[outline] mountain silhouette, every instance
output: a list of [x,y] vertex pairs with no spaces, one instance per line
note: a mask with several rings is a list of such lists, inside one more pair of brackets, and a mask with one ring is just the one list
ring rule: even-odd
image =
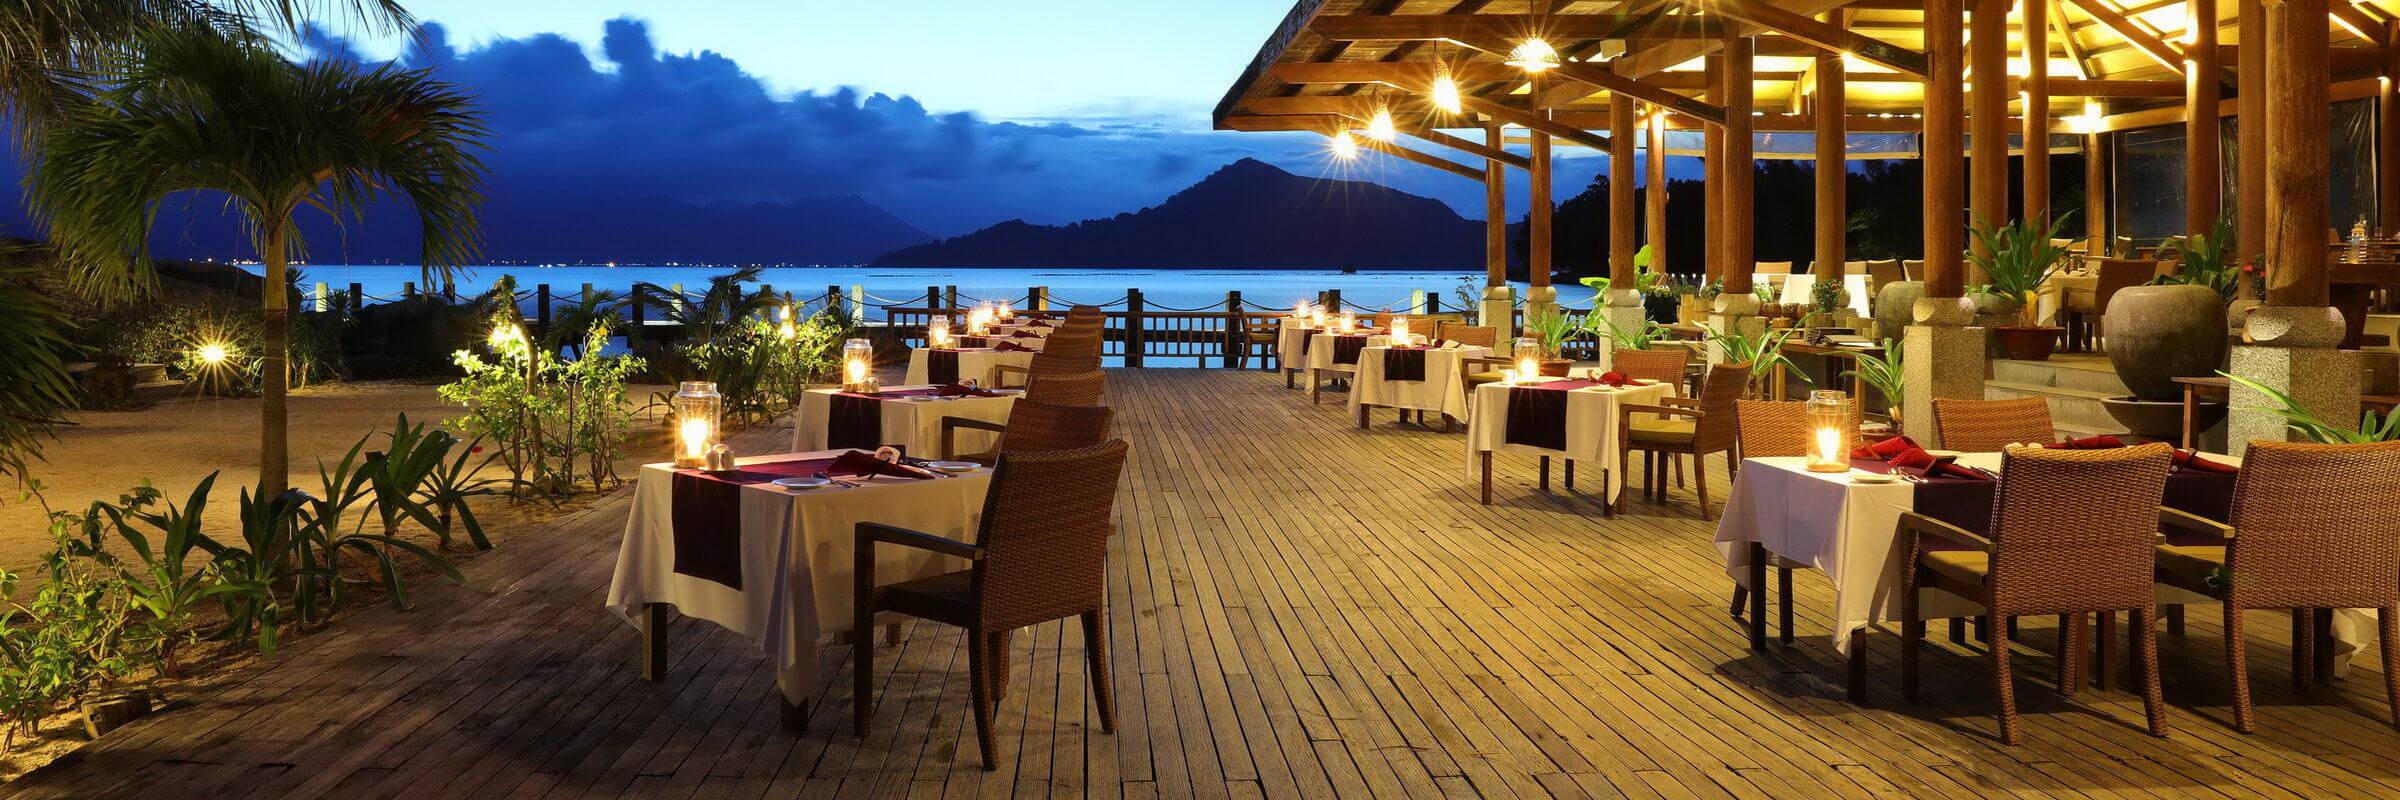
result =
[[965,235],[896,250],[873,261],[875,266],[1188,267],[1392,268],[1477,266],[1482,262],[1482,223],[1464,218],[1439,201],[1366,182],[1305,178],[1248,157],[1226,166],[1154,207],[1056,227],[1010,220]]

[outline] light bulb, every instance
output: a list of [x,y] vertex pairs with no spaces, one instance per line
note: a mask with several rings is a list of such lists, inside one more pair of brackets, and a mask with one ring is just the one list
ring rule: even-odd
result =
[[1348,131],[1341,131],[1330,137],[1330,148],[1333,155],[1338,159],[1346,161],[1355,160],[1358,156],[1359,147],[1356,141]]
[[1447,69],[1443,69],[1434,79],[1430,92],[1430,99],[1434,106],[1445,113],[1454,114],[1462,113],[1463,105],[1460,90],[1455,80]]
[[1559,57],[1554,47],[1539,37],[1528,39],[1517,45],[1511,52],[1506,64],[1517,67],[1529,73],[1539,73],[1559,66]]
[[1388,107],[1378,107],[1370,119],[1367,131],[1367,135],[1377,140],[1389,143],[1396,140],[1398,133],[1396,129],[1396,125]]

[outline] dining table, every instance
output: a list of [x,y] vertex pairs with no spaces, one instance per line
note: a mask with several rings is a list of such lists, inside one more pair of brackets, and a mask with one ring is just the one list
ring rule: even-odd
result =
[[1657,405],[1676,392],[1670,383],[1635,380],[1617,387],[1598,380],[1539,377],[1482,384],[1476,388],[1467,431],[1468,477],[1480,477],[1482,503],[1490,504],[1493,453],[1504,452],[1539,457],[1540,486],[1547,490],[1551,458],[1564,459],[1564,485],[1573,488],[1575,462],[1595,463],[1603,472],[1604,507],[1613,514],[1613,503],[1623,484],[1618,426],[1620,405]]
[[1366,426],[1369,409],[1377,407],[1441,414],[1455,420],[1467,419],[1469,414],[1462,384],[1468,359],[1489,357],[1492,348],[1453,343],[1405,345],[1386,344],[1361,348],[1348,401],[1362,428]]
[[1285,318],[1278,321],[1274,354],[1279,371],[1283,372],[1287,382],[1287,388],[1291,388],[1290,377],[1306,369],[1310,337],[1321,327],[1306,319],[1298,318]]
[[996,385],[996,367],[1001,365],[1030,366],[1035,349],[1010,343],[1006,346],[978,347],[922,347],[912,350],[903,383],[909,385],[946,384],[972,380],[981,385]]
[[1388,345],[1389,340],[1382,332],[1369,328],[1359,327],[1348,331],[1322,330],[1311,332],[1306,350],[1305,370],[1312,404],[1316,403],[1320,397],[1323,373],[1336,373],[1346,376],[1354,375],[1364,348]]
[[[1864,695],[1865,631],[1876,623],[1898,620],[1907,552],[1897,527],[1902,513],[1914,511],[1978,533],[1987,531],[1996,481],[1954,478],[1885,480],[1859,474],[1892,471],[1873,458],[1852,458],[1853,469],[1845,472],[1809,472],[1802,457],[1745,458],[1716,530],[1715,542],[1728,576],[1750,591],[1749,636],[1753,649],[1764,649],[1767,640],[1763,593],[1767,566],[1778,561],[1822,572],[1832,587],[1830,642],[1848,659],[1850,693],[1855,699]],[[2177,467],[2170,475],[2160,504],[2218,521],[2229,519],[2231,494],[2239,472]],[[2375,643],[2376,623],[2372,609],[2332,612],[2332,624],[2317,626],[2332,644],[2320,649],[2323,672],[2338,673],[2350,654]],[[1980,616],[1979,603],[1930,588],[1919,594],[1920,617],[1929,620]],[[1957,454],[1956,463],[1997,477],[2004,461],[2001,452]],[[2218,603],[2202,595],[2160,584],[2156,600],[2162,606]],[[2239,470],[2240,458],[2206,453],[2200,457]]]
[[[853,448],[871,450],[887,444],[912,457],[947,458],[953,454],[942,451],[943,419],[953,417],[1004,424],[1017,398],[1023,395],[1022,389],[981,390],[958,386],[903,385],[866,393],[827,388],[804,391],[794,421],[792,450],[801,452]],[[985,452],[995,447],[997,434],[988,431],[960,428],[951,447],[963,453]]]
[[[663,680],[668,654],[667,611],[716,624],[751,641],[773,664],[788,723],[807,716],[806,698],[818,689],[817,648],[825,638],[854,633],[855,525],[875,521],[962,541],[975,541],[991,472],[980,468],[958,474],[882,467],[911,476],[844,474],[843,465],[876,459],[862,450],[821,450],[740,458],[731,472],[716,473],[652,463],[641,467],[605,606],[641,632],[640,669],[645,680]],[[967,567],[963,560],[907,547],[878,552],[875,581],[885,583],[937,575]],[[819,483],[815,488],[787,488],[776,480]]]

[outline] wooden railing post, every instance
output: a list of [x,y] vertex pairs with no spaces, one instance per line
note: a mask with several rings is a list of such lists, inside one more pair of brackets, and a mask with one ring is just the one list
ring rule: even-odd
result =
[[1127,309],[1124,320],[1123,349],[1125,367],[1143,367],[1144,336],[1144,300],[1140,288],[1128,289],[1127,301]]
[[828,285],[826,292],[825,309],[837,317],[844,314],[843,296],[838,285]]
[[1048,311],[1048,305],[1047,289],[1043,286],[1033,286],[1028,288],[1028,297],[1027,304],[1028,310],[1037,311]]
[[958,301],[958,287],[955,285],[946,285],[944,288],[944,307],[953,310],[960,308]]
[[415,298],[418,294],[416,282],[412,281],[404,281],[403,290],[403,299]]
[[630,332],[638,335],[642,330],[645,323],[645,304],[640,288],[644,283],[636,282],[631,285],[629,292],[628,303],[630,311]]
[[936,286],[928,286],[927,296],[927,305],[928,309],[933,310],[937,313],[942,307],[942,297],[940,287]]
[[1326,293],[1326,305],[1330,314],[1337,316],[1342,310],[1342,295],[1340,289],[1328,289]]
[[1436,314],[1441,313],[1441,295],[1437,292],[1429,292],[1426,296],[1426,313],[1431,314]]
[[1243,360],[1242,352],[1246,346],[1247,331],[1244,322],[1241,291],[1235,290],[1226,293],[1226,314],[1225,318],[1222,367],[1228,369],[1238,368]]
[[549,329],[552,319],[552,292],[551,287],[548,283],[537,284],[536,296],[537,302],[537,328],[545,332]]
[[363,310],[364,302],[363,288],[361,283],[353,282],[348,285],[350,308],[353,312]]
[[442,284],[441,292],[445,302],[456,302],[456,288],[452,281],[445,279]]

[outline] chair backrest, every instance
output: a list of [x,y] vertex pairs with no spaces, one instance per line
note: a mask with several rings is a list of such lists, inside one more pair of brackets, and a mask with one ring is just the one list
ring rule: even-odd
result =
[[1084,331],[1096,331],[1104,326],[1106,314],[1104,310],[1096,306],[1076,305],[1069,309],[1061,324],[1058,332],[1065,333]]
[[1657,349],[1617,349],[1612,352],[1612,369],[1629,377],[1667,383],[1677,396],[1683,394],[1686,368],[1691,352],[1679,346],[1668,346]]
[[2120,290],[2146,282],[2155,276],[2160,262],[2132,259],[2105,258],[2100,260],[2095,283],[2093,308],[2095,312],[2104,311],[2110,299]]
[[1099,331],[1078,331],[1060,330],[1043,339],[1042,350],[1035,356],[1038,361],[1042,355],[1050,355],[1055,359],[1061,358],[1074,360],[1079,363],[1086,361],[1091,363],[1090,369],[1097,369],[1102,343]]
[[1059,405],[1078,406],[1104,406],[1105,374],[1097,369],[1088,372],[1035,374],[1030,377],[1024,399]]
[[1103,406],[1062,405],[1020,397],[1010,408],[1006,430],[1001,435],[997,448],[1000,453],[1070,450],[1097,444],[1107,436],[1112,410]]
[[2230,521],[2238,533],[2228,555],[2240,603],[2268,607],[2389,607],[2400,602],[2400,528],[2400,442],[2339,445],[2258,441],[2249,444],[2235,487]]
[[1709,369],[1704,379],[1699,398],[1703,416],[1695,425],[1694,446],[1695,452],[1704,453],[1730,450],[1737,444],[1739,425],[1736,403],[1747,394],[1751,370],[1749,364],[1721,364]]
[[1795,261],[1761,261],[1754,263],[1754,274],[1773,275],[1788,275],[1794,273]]
[[[1989,533],[1998,544],[1989,573],[1997,613],[2012,615],[2109,608],[2147,607],[2153,602],[2154,546],[2158,528],[2158,508],[2169,469],[2171,447],[2160,442],[2132,447],[2092,450],[2011,449],[2005,452]],[[2385,580],[2400,587],[2400,578],[2387,573]]]
[[1061,451],[1005,453],[999,457],[985,500],[978,540],[986,555],[973,566],[972,581],[980,601],[978,620],[986,631],[1008,630],[1102,607],[1105,602],[1107,542],[1114,529],[1112,511],[1128,448],[1124,440],[1111,440],[1088,447]]
[[1746,458],[1783,457],[1807,455],[1809,436],[1805,402],[1756,400],[1743,399],[1736,402],[1741,456]]
[[1869,260],[1865,266],[1872,284],[1877,287],[1907,280],[1907,274],[1898,260]]
[[2013,443],[2045,443],[2057,441],[2047,401],[2037,396],[1994,400],[1954,399],[1933,399],[1935,429],[1942,448],[1972,452],[1996,452]]
[[1922,280],[1924,276],[1925,262],[1920,259],[1910,259],[1901,261],[1904,278],[1908,280]]
[[1456,322],[1444,321],[1438,327],[1437,332],[1438,338],[1463,344],[1489,348],[1496,347],[1497,331],[1494,327],[1468,325]]
[[1867,275],[1869,262],[1864,260],[1847,260],[1842,263],[1842,275]]

